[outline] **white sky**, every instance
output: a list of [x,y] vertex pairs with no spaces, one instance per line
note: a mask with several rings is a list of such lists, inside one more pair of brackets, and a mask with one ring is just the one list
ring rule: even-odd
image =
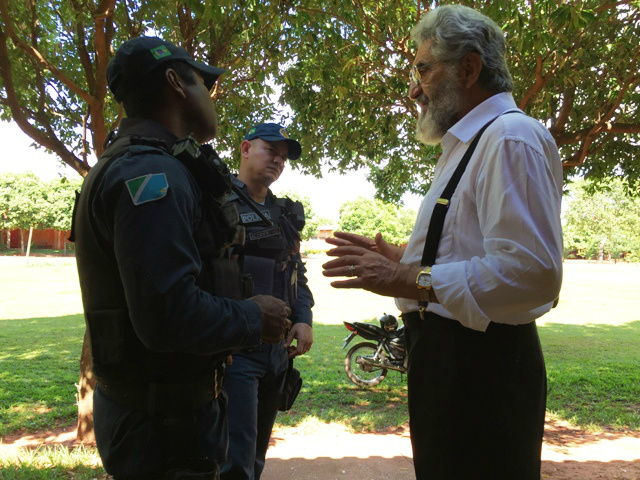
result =
[[[373,198],[376,189],[366,179],[366,171],[360,170],[343,175],[323,171],[323,179],[318,179],[300,173],[287,167],[281,177],[272,187],[274,193],[294,191],[309,198],[314,212],[319,216],[338,220],[340,206],[346,202],[360,197]],[[4,153],[0,156],[0,173],[9,172],[20,173],[31,171],[44,180],[50,180],[59,176],[66,176],[70,178],[80,178],[74,170],[60,162],[55,155],[48,154],[42,149],[36,149],[30,146],[34,142],[13,123],[0,122],[0,144]],[[405,195],[403,199],[407,207],[417,211],[422,198],[415,195]]]

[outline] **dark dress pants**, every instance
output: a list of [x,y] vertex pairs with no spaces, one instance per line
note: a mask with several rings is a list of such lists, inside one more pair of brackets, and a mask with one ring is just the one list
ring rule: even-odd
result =
[[288,361],[288,354],[282,342],[278,345],[262,344],[250,351],[234,354],[232,364],[227,367],[224,383],[224,389],[228,396],[229,448],[226,462],[221,469],[221,480],[258,480],[264,468],[266,455],[273,426],[280,403]]
[[540,462],[546,403],[546,375],[544,361],[535,323],[517,326],[491,323],[486,332],[475,331],[462,326],[459,322],[428,313],[424,321],[417,313],[403,316],[409,351],[408,391],[411,439],[417,480],[540,480]]
[[167,418],[159,415],[151,416],[121,405],[106,397],[97,386],[94,393],[94,427],[97,446],[105,469],[117,480],[154,480],[163,479],[166,472],[180,470],[199,472],[207,475],[193,478],[219,478],[214,473],[217,469],[216,465],[221,465],[226,455],[228,436],[226,413],[226,399],[223,393],[200,410],[178,417]]

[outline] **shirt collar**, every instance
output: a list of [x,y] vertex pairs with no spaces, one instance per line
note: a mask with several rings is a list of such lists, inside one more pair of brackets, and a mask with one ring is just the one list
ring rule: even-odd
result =
[[137,136],[152,138],[161,140],[165,142],[170,149],[177,142],[177,136],[160,124],[152,120],[144,118],[137,118],[126,118],[122,119],[118,132],[118,136],[126,135]]
[[503,113],[509,110],[518,109],[510,92],[502,92],[494,95],[478,105],[468,113],[452,127],[448,130],[447,134],[451,134],[464,143],[468,143],[478,132],[483,126]]

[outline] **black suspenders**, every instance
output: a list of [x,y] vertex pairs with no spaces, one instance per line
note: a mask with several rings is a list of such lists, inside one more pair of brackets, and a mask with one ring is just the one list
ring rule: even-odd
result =
[[[435,263],[439,242],[442,234],[445,218],[447,213],[451,198],[457,187],[482,135],[489,125],[499,117],[495,117],[481,128],[468,148],[441,195],[437,200],[431,217],[425,243],[421,264],[423,266],[433,266]],[[512,110],[503,113],[499,116],[511,113],[524,113]]]

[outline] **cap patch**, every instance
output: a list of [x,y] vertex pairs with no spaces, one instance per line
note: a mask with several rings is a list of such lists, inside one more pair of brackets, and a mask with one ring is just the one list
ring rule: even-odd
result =
[[163,45],[156,47],[149,49],[156,60],[160,59],[164,57],[171,56],[171,53],[166,46]]
[[165,197],[168,189],[168,184],[165,173],[159,174],[150,174],[134,178],[126,181],[125,183],[129,192],[134,205],[138,206],[145,203],[161,199],[161,198]]
[[250,136],[256,133],[256,129],[255,127],[248,131],[247,136]]
[[280,134],[285,138],[289,138],[287,133],[286,132],[284,128],[281,128],[279,131]]

